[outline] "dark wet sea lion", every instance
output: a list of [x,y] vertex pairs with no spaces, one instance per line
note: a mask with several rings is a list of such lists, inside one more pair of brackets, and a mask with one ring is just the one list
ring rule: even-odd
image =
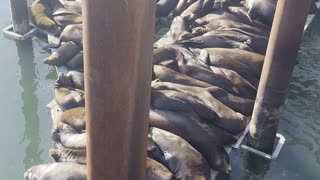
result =
[[67,25],[74,24],[82,24],[82,18],[81,14],[79,14],[75,12],[68,10],[64,8],[60,8],[56,10],[55,10],[52,15],[54,20],[58,25],[62,27],[66,27]]
[[83,107],[85,106],[84,91],[81,90],[68,87],[60,87],[59,85],[56,85],[55,89],[54,87],[54,98],[56,102],[63,111],[74,108],[79,107]]
[[209,166],[206,161],[201,154],[190,145],[190,144],[180,137],[166,131],[156,128],[149,128],[151,136],[155,142],[164,153],[164,158],[165,162],[160,162],[167,166],[169,170],[173,173],[176,179],[193,180],[210,180],[210,171]]
[[171,69],[158,65],[154,65],[153,68],[155,75],[155,77],[165,82],[171,82],[186,85],[200,87],[208,87],[212,86],[211,84],[197,80],[181,73],[175,71]]
[[61,66],[63,65],[78,53],[81,51],[81,47],[80,47],[75,43],[71,41],[70,41],[63,44],[54,52],[48,57],[44,60],[43,59],[43,63],[54,66]]
[[248,15],[251,19],[259,19],[263,22],[270,26],[272,25],[273,20],[277,3],[277,0],[249,0],[248,5],[248,10],[249,8]]
[[56,162],[74,162],[80,164],[87,164],[86,157],[86,149],[79,149],[81,150],[73,149],[50,149],[49,152],[50,157]]
[[214,111],[218,116],[213,123],[219,127],[226,130],[228,132],[233,134],[237,134],[243,131],[246,125],[246,118],[241,114],[236,112],[227,106],[220,102],[217,98],[213,97],[211,93],[207,90],[204,88],[194,87],[177,84],[166,82],[161,82],[153,81],[152,83],[152,87],[156,90],[172,90],[191,95],[192,97],[196,98],[204,103]]
[[57,79],[56,83],[63,87],[70,87],[82,90],[84,90],[84,77],[83,73],[76,71],[69,71],[66,75],[62,73],[59,73],[58,76],[58,81]]
[[47,1],[48,0],[40,0],[31,6],[30,14],[31,18],[30,18],[32,23],[39,28],[49,32],[53,34],[54,35],[58,35],[59,33],[58,25],[50,18],[52,18],[51,13],[52,15],[52,10],[49,5]]
[[170,11],[177,5],[178,1],[179,0],[161,0],[156,3],[156,15],[157,19],[159,17],[167,17]]
[[189,143],[205,157],[209,164],[213,169],[221,171],[228,172],[229,167],[228,162],[228,156],[223,147],[226,144],[230,144],[235,142],[235,138],[222,130],[215,128],[214,130],[209,127],[205,124],[198,121],[200,120],[195,120],[191,117],[183,116],[177,113],[172,112],[168,111],[156,110],[150,110],[149,119],[149,123],[151,127],[156,127],[170,132],[176,135],[181,137]]
[[180,16],[183,11],[188,7],[188,0],[179,0],[176,7],[168,14],[168,18],[170,19],[174,19],[176,16]]
[[204,103],[201,101],[187,94],[176,91],[170,90],[153,90],[151,93],[151,106],[157,109],[173,111],[185,114],[196,116],[209,123],[214,123],[217,118],[217,116],[216,112]]
[[27,170],[24,174],[24,178],[27,180],[86,180],[87,178],[87,167],[86,165],[82,165],[75,163],[69,162],[65,162],[63,163],[57,163],[38,165],[34,166]]
[[83,69],[84,65],[83,67],[84,60],[83,55],[83,51],[81,51],[74,56],[68,61],[64,64],[68,69],[74,70]]
[[82,106],[78,108],[74,108],[64,112],[55,120],[53,125],[51,134],[52,136],[53,141],[54,141],[59,144],[66,148],[73,149],[85,149],[86,147],[86,136],[85,129],[86,131],[85,122],[85,110]]
[[165,166],[158,162],[148,157],[147,156],[146,169],[146,180],[175,180],[174,176]]

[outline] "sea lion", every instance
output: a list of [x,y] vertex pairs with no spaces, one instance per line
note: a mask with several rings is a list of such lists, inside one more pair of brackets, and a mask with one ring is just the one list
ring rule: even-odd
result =
[[205,104],[217,114],[218,116],[212,123],[221,128],[232,134],[237,134],[243,131],[246,126],[246,118],[241,114],[237,112],[236,112],[227,106],[222,103],[210,93],[207,89],[203,88],[187,86],[173,83],[165,82],[152,81],[152,88],[156,90],[172,90],[187,94],[201,101]]
[[259,19],[266,24],[270,26],[272,25],[273,20],[277,3],[277,0],[249,0],[248,5],[248,10],[249,8],[248,15],[251,19]]
[[34,166],[28,169],[24,174],[24,178],[27,180],[65,180],[70,179],[83,180],[87,180],[87,166],[71,162],[65,162],[61,163],[57,163],[38,165]]
[[158,162],[148,157],[147,156],[146,169],[146,180],[175,180],[174,176],[170,170],[168,170],[165,166]]
[[172,10],[170,12],[168,15],[168,19],[173,19],[178,16],[180,16],[183,11],[188,7],[188,0],[179,0],[176,7]]
[[171,90],[153,90],[151,93],[151,106],[155,108],[155,109],[168,110],[177,112],[188,115],[195,116],[199,117],[206,122],[210,123],[214,123],[214,122],[217,118],[217,113],[204,103],[188,94],[183,93]]
[[78,53],[81,51],[81,48],[75,43],[71,41],[70,41],[61,45],[56,51],[57,52],[53,52],[50,56],[43,60],[43,63],[54,66],[58,66],[59,67],[63,65]]
[[84,65],[82,64],[84,64],[83,51],[81,51],[74,56],[68,61],[64,64],[68,69],[79,71],[83,72]]
[[180,114],[168,111],[158,110],[150,110],[149,117],[149,126],[165,130],[179,136],[185,140],[193,146],[197,150],[203,155],[208,162],[211,168],[224,172],[228,172],[229,168],[228,161],[228,156],[223,147],[223,145],[234,143],[236,141],[235,137],[234,137],[229,134],[218,128],[211,129],[208,125],[199,122],[199,120],[195,120],[193,117],[180,115]]
[[166,131],[156,128],[149,128],[150,133],[152,137],[155,142],[164,153],[164,157],[160,157],[160,162],[166,166],[171,171],[172,171],[176,179],[195,180],[210,180],[210,171],[209,166],[203,156],[186,141],[178,136]]
[[162,81],[167,82],[171,82],[186,85],[200,87],[208,87],[212,86],[211,84],[197,80],[198,79],[195,79],[183,74],[166,67],[158,65],[154,65],[153,67],[153,71],[155,75],[156,78],[161,80]]
[[60,43],[65,42],[71,41],[82,47],[83,45],[83,33],[82,24],[72,24],[67,26],[66,26],[62,32],[59,39]]
[[59,144],[66,148],[73,149],[85,149],[86,147],[86,136],[85,129],[86,131],[85,120],[85,108],[81,107],[77,108],[74,108],[64,112],[55,120],[53,125],[51,134],[53,141],[54,141]]
[[82,18],[81,14],[79,14],[75,12],[68,10],[65,8],[60,8],[56,10],[55,10],[52,15],[54,20],[59,26],[64,28],[65,27],[68,25],[73,24],[82,24]]
[[178,1],[179,0],[161,0],[156,3],[156,16],[157,18],[162,17],[167,17],[170,11],[177,5]]
[[56,162],[74,162],[79,164],[83,164],[85,165],[87,164],[86,157],[86,149],[79,149],[81,150],[73,149],[50,149],[49,152],[50,157]]
[[51,13],[52,15],[52,10],[49,5],[47,1],[48,0],[38,0],[40,1],[36,1],[31,7],[30,11],[31,21],[35,26],[48,32],[54,34],[52,35],[57,35],[59,34],[59,30],[58,25],[50,18],[52,18]]
[[[254,89],[246,84],[244,84],[237,82],[233,79],[221,73],[213,72],[211,70],[201,63],[204,63],[195,58],[196,57],[187,58],[183,55],[182,57],[177,58],[177,60],[179,68],[179,72],[180,72],[195,79],[206,82],[214,86],[217,86],[222,88],[230,92],[245,98],[254,98],[256,93]],[[177,51],[185,51],[185,48],[177,46],[171,46],[175,48],[176,48]]]
[[77,107],[83,107],[85,106],[84,91],[81,90],[68,87],[62,87],[58,84],[56,84],[54,90],[54,98],[56,102],[63,111]]
[[257,88],[259,83],[260,76],[262,69],[264,58],[262,55],[255,53],[245,51],[236,49],[218,48],[210,48],[206,49],[199,50],[195,49],[192,49],[193,52],[198,55],[198,59],[203,62],[210,66],[213,66],[232,70],[236,72],[247,80],[253,85]]
[[192,35],[190,34],[192,33],[188,32],[188,28],[185,23],[182,17],[178,16],[174,18],[170,27],[170,31],[173,42],[175,42],[179,40],[184,39],[188,36]]
[[66,75],[62,73],[60,73],[58,74],[58,78],[56,82],[58,84],[63,87],[71,87],[77,89],[84,90],[84,77],[83,73],[76,71],[69,71]]
[[82,14],[82,3],[78,1],[66,0],[60,0],[60,1],[66,9],[77,13]]
[[214,3],[214,0],[198,0],[196,1],[190,5],[187,9],[182,12],[180,16],[185,20],[188,22],[191,22],[200,17],[203,16],[211,11]]

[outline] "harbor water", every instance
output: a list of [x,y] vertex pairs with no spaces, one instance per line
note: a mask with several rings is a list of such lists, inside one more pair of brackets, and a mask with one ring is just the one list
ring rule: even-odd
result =
[[[42,64],[42,60],[50,54],[43,49],[46,44],[46,38],[35,37],[31,40],[20,42],[7,39],[0,32],[0,112],[2,125],[0,131],[1,146],[0,151],[0,180],[22,180],[24,171],[34,165],[52,162],[47,153],[52,146],[50,134],[52,123],[50,113],[46,106],[53,98],[53,91],[54,81],[57,76],[54,69]],[[276,180],[280,179],[287,180],[320,180],[320,15],[318,15],[307,31],[301,44],[301,48],[290,84],[288,96],[281,118],[279,133],[285,136],[286,142],[278,158],[271,161],[266,160],[241,150],[233,151],[230,157],[233,170],[231,175],[219,174],[215,179],[250,180]],[[10,24],[9,1],[0,1],[0,28],[2,29]]]

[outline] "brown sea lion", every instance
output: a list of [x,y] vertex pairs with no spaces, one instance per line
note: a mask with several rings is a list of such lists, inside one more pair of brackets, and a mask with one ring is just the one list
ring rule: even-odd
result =
[[61,44],[61,42],[66,42],[71,41],[82,47],[83,45],[83,33],[82,24],[72,24],[67,26],[66,26],[62,32],[59,39]]
[[208,87],[212,86],[211,84],[204,82],[198,80],[173,70],[159,65],[154,65],[153,67],[153,71],[155,75],[156,78],[161,80],[162,81],[167,82],[171,82],[186,85],[200,87]]
[[57,163],[38,165],[34,166],[28,169],[24,174],[24,178],[27,180],[73,180],[87,180],[87,166],[71,162],[65,162],[61,163]]
[[56,162],[74,162],[80,164],[87,164],[86,157],[86,149],[79,149],[81,150],[73,149],[50,149],[49,152],[50,157]]
[[214,0],[197,0],[192,4],[185,10],[181,13],[181,17],[188,22],[191,22],[200,17],[203,16],[208,13],[212,10],[214,4]]
[[189,31],[188,33],[188,28],[184,21],[182,17],[178,16],[174,18],[170,27],[170,31],[173,42],[175,42],[179,40],[184,39],[192,34]]
[[199,120],[194,120],[193,117],[180,115],[180,114],[168,111],[158,110],[150,110],[149,117],[149,123],[151,127],[156,127],[167,131],[179,136],[185,140],[189,143],[205,157],[209,164],[213,169],[225,172],[228,172],[229,167],[228,162],[228,156],[223,147],[223,145],[230,144],[235,142],[235,138],[229,134],[217,128],[212,129],[204,123],[200,123]]
[[31,6],[30,13],[31,18],[30,18],[32,23],[36,26],[54,35],[58,35],[59,33],[58,25],[50,18],[52,18],[51,13],[52,15],[52,10],[47,0],[39,0]]
[[168,170],[165,166],[158,162],[148,157],[147,156],[146,169],[146,180],[175,180],[174,176],[170,170]]
[[207,90],[203,88],[187,86],[183,85],[166,82],[161,82],[153,81],[152,83],[152,87],[156,90],[172,90],[187,94],[203,102],[207,106],[215,112],[218,116],[212,123],[221,128],[226,130],[228,132],[233,134],[237,134],[243,131],[246,125],[246,118],[241,114],[236,112],[222,103],[217,99]]
[[85,110],[82,106],[78,108],[74,108],[64,112],[55,120],[53,125],[51,134],[52,138],[56,143],[60,144],[64,147],[70,149],[85,149],[86,147],[86,136],[85,129],[86,131],[85,122]]
[[210,171],[209,166],[206,161],[201,154],[190,145],[190,144],[180,137],[166,131],[156,128],[149,128],[151,136],[155,142],[164,153],[164,157],[161,159],[165,161],[161,163],[167,166],[170,171],[172,171],[176,179],[195,180],[210,180]]
[[44,60],[43,59],[43,63],[54,66],[58,66],[58,67],[63,65],[78,53],[81,51],[81,47],[80,47],[75,43],[71,41],[70,41],[63,44],[54,52],[48,57]]
[[81,90],[68,87],[62,87],[58,84],[56,84],[54,90],[54,98],[56,102],[63,111],[67,111],[66,110],[78,107],[83,107],[85,106],[84,91]]
[[196,116],[209,123],[214,123],[217,118],[217,115],[215,111],[204,103],[188,94],[183,93],[171,90],[153,90],[151,93],[151,106],[157,109],[173,111],[185,114]]

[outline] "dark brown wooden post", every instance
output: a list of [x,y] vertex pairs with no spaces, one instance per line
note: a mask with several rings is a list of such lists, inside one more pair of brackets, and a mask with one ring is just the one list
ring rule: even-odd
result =
[[13,31],[18,34],[23,35],[29,31],[30,29],[28,14],[28,11],[27,0],[10,0],[11,12],[12,17]]
[[272,28],[262,73],[257,95],[250,128],[249,144],[256,149],[270,153],[272,151],[279,123],[281,109],[284,104],[287,93],[289,80],[291,76],[296,59],[306,20],[309,8],[312,0],[279,0],[278,3]]
[[145,165],[149,107],[150,101],[150,87],[153,56],[152,57],[155,11],[155,3],[151,0],[90,0],[83,1],[84,9],[83,15],[84,21],[84,44],[86,104],[87,136],[88,180],[143,180],[145,175]]

